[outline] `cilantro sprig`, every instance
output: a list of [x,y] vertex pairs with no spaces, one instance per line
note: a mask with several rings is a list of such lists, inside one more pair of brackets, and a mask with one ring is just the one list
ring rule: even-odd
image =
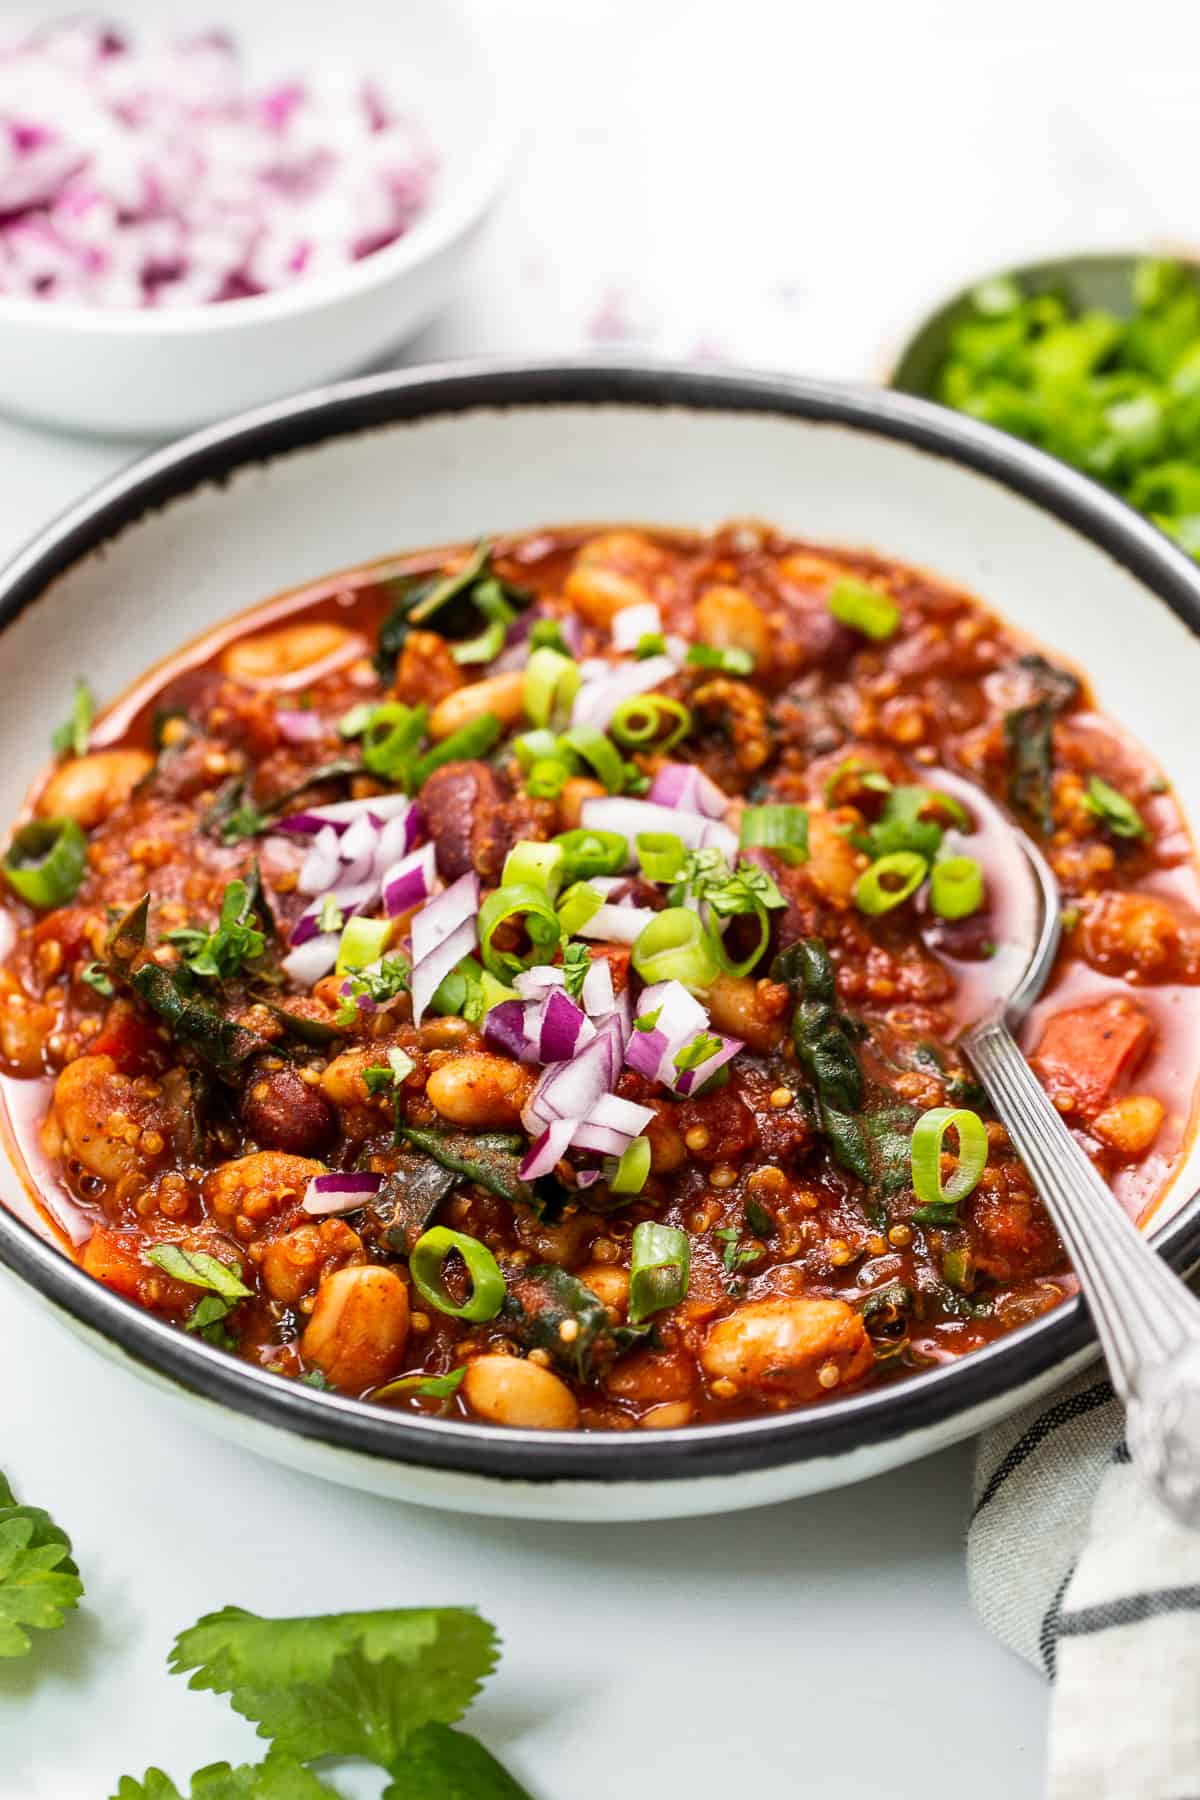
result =
[[[192,1779],[190,1800],[315,1800],[331,1792],[304,1766],[323,1757],[366,1759],[392,1776],[383,1800],[529,1800],[528,1794],[474,1737],[455,1728],[498,1660],[495,1628],[468,1608],[398,1609],[272,1620],[232,1606],[204,1617],[177,1638],[168,1664],[173,1673],[190,1674],[189,1687],[227,1695],[234,1710],[254,1723],[271,1747],[264,1763],[232,1769],[226,1764],[209,1765]],[[111,1800],[184,1800],[179,1789],[160,1769],[149,1769],[140,1781],[125,1775]]]
[[18,1504],[6,1479],[0,1474],[0,1659],[25,1655],[31,1650],[30,1630],[58,1630],[65,1622],[65,1615],[77,1606],[84,1589],[72,1557],[70,1540],[43,1509]]
[[193,927],[181,927],[165,933],[166,940],[184,951],[183,960],[192,973],[203,978],[228,980],[242,973],[244,966],[257,960],[265,951],[265,934],[259,927],[261,921],[255,909],[255,890],[260,884],[239,879],[228,884],[223,894],[217,927],[210,933]]

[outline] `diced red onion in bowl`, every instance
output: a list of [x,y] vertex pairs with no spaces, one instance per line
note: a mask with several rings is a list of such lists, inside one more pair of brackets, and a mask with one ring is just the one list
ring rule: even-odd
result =
[[366,1171],[353,1171],[340,1173],[328,1173],[313,1178],[309,1183],[302,1202],[303,1211],[314,1216],[324,1216],[349,1212],[359,1209],[378,1193],[383,1181],[382,1174]]
[[320,920],[327,901],[332,901],[344,917],[349,917],[369,904],[375,896],[376,888],[374,882],[328,890],[310,904],[292,926],[289,948],[296,950],[320,933]]
[[571,1139],[577,1124],[576,1119],[555,1119],[545,1129],[539,1129],[534,1141],[519,1167],[519,1173],[522,1179],[530,1181],[549,1175],[570,1147]]
[[419,132],[370,74],[357,78],[326,64],[262,87],[251,82],[227,33],[150,34],[137,44],[95,18],[7,29],[0,51],[0,118],[7,123],[7,156],[0,152],[0,291],[29,299],[110,308],[175,308],[242,299],[340,270],[403,236],[428,204],[436,160]]

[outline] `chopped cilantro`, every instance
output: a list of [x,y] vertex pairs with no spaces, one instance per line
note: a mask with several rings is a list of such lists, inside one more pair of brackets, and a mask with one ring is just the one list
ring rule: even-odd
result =
[[764,1253],[758,1245],[739,1246],[740,1231],[735,1227],[724,1227],[716,1230],[712,1235],[723,1244],[722,1263],[726,1271],[732,1274],[759,1261]]
[[184,951],[183,960],[192,973],[203,978],[228,980],[242,973],[245,964],[255,961],[265,950],[265,939],[254,907],[253,892],[259,886],[257,879],[252,885],[238,878],[227,886],[222,897],[218,926],[209,934],[193,927],[182,927],[166,933],[164,938]]
[[721,1049],[723,1040],[717,1036],[701,1032],[689,1043],[685,1045],[675,1054],[673,1061],[675,1068],[682,1072],[696,1069]]
[[593,958],[590,948],[582,942],[569,941],[564,949],[563,962],[566,992],[573,1001],[580,1002],[584,983]]

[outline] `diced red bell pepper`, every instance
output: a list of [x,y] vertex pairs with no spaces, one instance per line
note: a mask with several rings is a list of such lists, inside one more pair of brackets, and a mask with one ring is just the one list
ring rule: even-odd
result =
[[1116,995],[1104,1001],[1058,1013],[1048,1020],[1039,1043],[1030,1060],[1046,1088],[1054,1095],[1065,1093],[1073,1097],[1075,1111],[1087,1119],[1095,1116],[1105,1105],[1121,1076],[1130,1072],[1145,1051],[1152,1032],[1151,1022],[1144,1010],[1131,1000]]

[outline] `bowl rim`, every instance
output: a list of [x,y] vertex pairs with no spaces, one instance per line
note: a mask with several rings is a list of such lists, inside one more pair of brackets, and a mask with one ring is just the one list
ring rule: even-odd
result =
[[468,177],[444,199],[434,187],[427,206],[400,238],[339,269],[262,293],[226,301],[166,308],[89,306],[78,302],[57,303],[0,293],[0,328],[10,326],[42,333],[108,340],[135,338],[165,340],[226,335],[309,313],[315,314],[388,285],[439,256],[476,228],[496,201],[512,166],[517,144],[516,114],[488,55],[485,35],[477,29],[459,0],[441,0],[437,11],[457,34],[459,50],[470,57],[488,101]]
[[[882,437],[975,471],[1035,504],[1120,563],[1200,637],[1200,568],[1128,505],[1076,471],[1012,437],[922,400],[861,385],[765,373],[701,370],[669,363],[593,356],[553,361],[480,359],[351,379],[246,412],[139,458],[61,513],[0,570],[0,635],[58,576],[151,511],[249,466],[366,431],[484,409],[623,407],[766,415]],[[614,1484],[688,1480],[831,1458],[932,1430],[955,1417],[1002,1401],[1095,1345],[1087,1311],[1078,1295],[984,1349],[905,1381],[767,1417],[644,1433],[542,1433],[470,1422],[405,1416],[297,1383],[228,1355],[167,1324],[99,1284],[0,1202],[0,1263],[79,1324],[110,1340],[127,1358],[204,1400],[341,1452],[501,1482]],[[1170,1265],[1183,1270],[1200,1256],[1200,1195],[1192,1196],[1154,1238]]]

